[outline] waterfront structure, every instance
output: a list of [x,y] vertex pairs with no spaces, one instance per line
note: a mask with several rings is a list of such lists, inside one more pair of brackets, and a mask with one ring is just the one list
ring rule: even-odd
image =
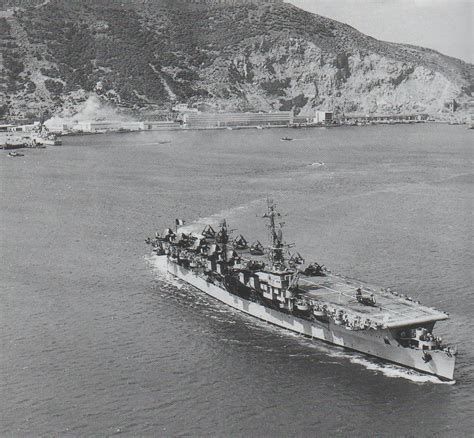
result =
[[167,228],[162,236],[156,234],[154,239],[147,239],[147,243],[151,244],[160,264],[171,274],[226,304],[238,310],[273,324],[310,337],[364,353],[449,380],[453,380],[456,350],[432,333],[436,322],[448,319],[447,314],[422,305],[410,297],[334,274],[316,263],[307,264],[299,253],[289,254],[290,245],[284,243],[280,216],[273,203],[269,200],[267,213],[263,217],[267,219],[271,244],[265,249],[259,241],[250,245],[242,235],[232,239],[225,220],[217,231],[207,224],[201,233],[187,232],[181,220],[176,219],[176,233]]
[[40,129],[42,123],[38,122],[34,122],[33,124],[13,125],[12,124],[9,130],[13,132],[31,132]]
[[411,123],[427,121],[429,118],[429,114],[409,114],[387,115],[364,115],[353,114],[349,115],[345,115],[341,117],[341,122],[347,124],[354,124],[359,123],[363,124],[376,123]]
[[78,121],[73,127],[73,131],[92,133],[115,131],[121,127],[120,122],[108,121]]
[[81,121],[72,126],[73,131],[92,133],[101,133],[125,131],[161,130],[162,129],[177,129],[181,127],[181,124],[171,120],[161,120],[159,121]]
[[143,122],[144,124],[144,129],[147,130],[169,130],[180,129],[182,125],[178,122],[171,120],[162,120],[160,121],[147,121]]
[[111,121],[104,120],[106,121],[79,121],[76,125],[72,126],[74,131],[93,133],[101,133],[117,131],[123,130],[130,131],[137,131],[144,130],[145,126],[144,122]]
[[190,108],[187,104],[183,103],[179,103],[181,104],[177,104],[171,109],[174,111],[180,113],[186,113],[188,112],[197,113],[200,111],[196,108]]
[[129,121],[123,121],[125,122],[120,122],[120,126],[119,130],[136,131],[140,131],[145,129],[145,123],[143,122]]
[[15,129],[15,125],[11,124],[3,124],[1,125],[0,126],[0,133],[3,133],[11,131],[14,127]]
[[316,111],[315,116],[313,120],[314,123],[319,124],[331,124],[333,121],[333,113],[328,111],[318,111],[320,110]]
[[54,133],[61,134],[69,132],[73,130],[73,128],[74,124],[70,122],[65,122],[61,120],[56,120],[52,119],[45,122],[45,125],[49,131]]
[[25,132],[22,127],[10,124],[0,125],[0,148],[5,149],[20,147],[24,147],[30,145],[32,140],[28,132]]
[[19,125],[0,125],[0,146],[4,148],[17,147],[36,147],[48,145],[60,145],[61,142],[54,133],[49,131],[41,122],[34,122],[33,124]]
[[293,123],[294,115],[292,111],[279,111],[281,112],[259,113],[186,113],[182,115],[182,120],[185,127],[194,128],[216,128],[235,127],[258,126],[286,126]]

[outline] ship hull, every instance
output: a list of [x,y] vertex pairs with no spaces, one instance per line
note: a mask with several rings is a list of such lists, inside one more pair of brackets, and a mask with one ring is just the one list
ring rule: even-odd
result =
[[429,351],[430,357],[428,361],[420,349],[407,348],[399,345],[388,329],[370,330],[349,330],[342,326],[336,324],[331,320],[326,322],[301,318],[292,314],[285,313],[245,299],[229,292],[222,287],[212,283],[202,276],[170,260],[165,256],[159,256],[166,260],[168,272],[225,304],[238,310],[272,324],[312,338],[353,350],[429,374],[437,376],[444,380],[453,380],[455,358],[443,351]]

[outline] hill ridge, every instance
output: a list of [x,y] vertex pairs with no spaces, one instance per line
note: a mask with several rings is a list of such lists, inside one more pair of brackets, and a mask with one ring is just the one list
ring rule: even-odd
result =
[[423,112],[441,116],[448,114],[448,103],[455,100],[461,113],[466,113],[473,89],[473,65],[426,48],[380,41],[365,35],[348,25],[304,11],[287,3],[231,5],[225,8],[178,9],[174,8],[156,9],[143,1],[139,8],[106,8],[103,4],[53,0],[34,7],[6,13],[0,19],[0,40],[5,50],[1,63],[4,86],[0,90],[0,94],[12,115],[51,109],[57,112],[72,110],[92,94],[118,106],[133,109],[168,109],[178,102],[185,102],[216,110],[276,110],[293,108],[297,111],[310,112],[318,108],[332,109],[341,113],[382,113]]

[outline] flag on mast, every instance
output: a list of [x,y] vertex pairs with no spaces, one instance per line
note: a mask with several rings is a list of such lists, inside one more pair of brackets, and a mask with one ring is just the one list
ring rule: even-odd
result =
[[176,219],[176,226],[183,226],[185,222],[184,220],[180,219]]

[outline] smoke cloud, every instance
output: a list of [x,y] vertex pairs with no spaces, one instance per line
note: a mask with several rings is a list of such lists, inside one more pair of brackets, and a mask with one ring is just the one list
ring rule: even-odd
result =
[[66,116],[54,116],[46,121],[45,124],[48,127],[63,125],[73,126],[79,122],[92,121],[100,121],[104,120],[115,121],[136,121],[134,119],[118,112],[116,108],[110,104],[101,100],[97,95],[90,95],[87,100],[78,107],[74,115]]

